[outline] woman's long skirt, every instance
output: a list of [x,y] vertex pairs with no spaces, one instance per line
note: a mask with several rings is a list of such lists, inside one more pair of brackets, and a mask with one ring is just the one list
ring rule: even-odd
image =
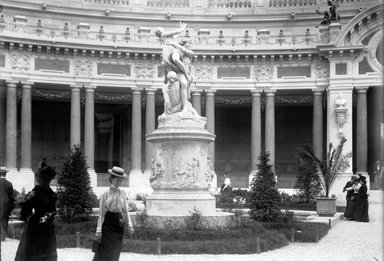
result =
[[122,249],[122,245],[124,232],[124,227],[120,227],[119,221],[122,213],[118,213],[106,212],[104,220],[102,227],[102,233],[101,244],[98,253],[95,254],[93,261],[118,261]]
[[365,198],[358,198],[356,202],[356,204],[353,210],[352,216],[352,220],[358,221],[361,222],[369,222],[369,217],[368,212],[369,204],[367,199]]
[[350,219],[352,218],[353,211],[355,206],[355,201],[350,199],[347,199],[347,201],[346,208],[344,213],[344,217]]
[[39,223],[39,216],[32,216],[29,221],[25,223],[25,227],[20,240],[15,259],[15,261],[56,261],[57,259],[56,243],[55,228],[53,221],[49,221],[45,223]]

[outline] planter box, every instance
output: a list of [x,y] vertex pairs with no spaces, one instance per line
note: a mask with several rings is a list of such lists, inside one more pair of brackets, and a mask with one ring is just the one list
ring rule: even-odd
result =
[[318,215],[321,216],[334,216],[334,215],[336,212],[336,198],[319,197],[317,198],[316,199],[316,210]]

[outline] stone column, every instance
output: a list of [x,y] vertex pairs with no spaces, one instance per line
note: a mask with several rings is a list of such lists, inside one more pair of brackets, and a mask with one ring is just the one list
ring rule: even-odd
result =
[[31,171],[31,156],[32,150],[31,146],[32,138],[32,110],[31,83],[22,83],[22,96],[21,119],[21,160],[20,164],[21,170],[27,170]]
[[313,121],[312,140],[312,144],[314,152],[317,158],[322,159],[323,157],[323,118],[322,97],[322,90],[314,90],[313,93]]
[[258,157],[260,156],[261,150],[261,95],[260,91],[256,90],[252,90],[252,105],[251,140],[251,172],[249,176],[249,184],[255,176],[257,172],[257,165],[259,162]]
[[80,145],[81,143],[81,137],[80,139],[81,133],[81,115],[80,94],[80,86],[71,86],[71,109],[70,130],[70,149],[73,149],[74,144],[75,145]]
[[193,107],[197,112],[200,116],[201,114],[201,91],[199,90],[195,90],[191,92],[192,98],[192,103]]
[[[207,90],[205,91],[206,97],[206,108],[205,112],[207,120],[206,128],[210,134],[215,134],[215,99],[214,95],[216,90]],[[215,166],[215,143],[213,142],[208,145],[208,151],[211,159],[212,165],[213,166]]]
[[369,88],[356,88],[357,92],[357,107],[356,114],[357,112],[356,119],[356,171],[364,174],[368,174],[367,163],[367,153],[368,149],[367,144],[368,144],[367,133],[367,90]]
[[[146,122],[145,129],[146,127],[145,133],[148,134],[152,133],[155,129],[155,125],[156,121],[155,116],[155,94],[156,90],[154,89],[146,89]],[[152,162],[153,154],[153,147],[152,143],[151,143],[146,140],[145,143],[145,167],[144,176],[149,180]]]
[[266,94],[266,100],[265,121],[265,152],[269,152],[270,156],[270,162],[269,162],[273,167],[274,170],[275,158],[275,102],[274,98],[275,94],[275,91],[267,91]]
[[6,147],[6,160],[5,164],[9,171],[8,175],[11,176],[12,172],[17,173],[17,82],[7,82],[7,90],[6,113],[6,141],[5,139]]
[[0,164],[1,166],[5,166],[5,144],[6,138],[5,140],[5,135],[6,127],[5,129],[6,123],[6,86],[4,85],[0,85]]
[[84,154],[86,158],[87,164],[89,168],[87,170],[90,178],[91,186],[96,189],[97,185],[97,174],[95,171],[94,165],[95,143],[95,132],[94,121],[95,117],[94,110],[94,98],[95,86],[87,86],[85,89],[85,112],[84,133],[85,131],[84,140]]
[[141,149],[142,143],[142,132],[141,97],[141,89],[132,89],[132,118],[131,125],[132,123],[131,138],[131,170],[129,174],[129,184],[130,188],[137,188],[142,187],[143,174],[141,169],[142,153]]
[[32,98],[31,93],[32,83],[22,83],[22,95],[21,118],[21,145],[20,143],[21,154],[20,169],[18,177],[19,183],[18,181],[19,186],[24,187],[28,191],[32,189],[34,184],[35,176],[32,170],[31,162],[32,150]]

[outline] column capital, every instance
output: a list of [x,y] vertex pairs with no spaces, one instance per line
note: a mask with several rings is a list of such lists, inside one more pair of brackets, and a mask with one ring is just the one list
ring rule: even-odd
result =
[[370,86],[366,86],[362,87],[355,87],[355,89],[357,92],[358,93],[366,93],[369,87]]
[[261,96],[262,90],[256,89],[252,89],[250,90],[252,94],[252,96]]
[[202,95],[200,94],[204,91],[203,90],[197,89],[192,89],[191,91],[191,95]]
[[6,84],[7,87],[16,88],[19,83],[19,81],[7,81]]
[[275,96],[276,92],[276,90],[268,90],[264,91],[266,96]]
[[88,85],[81,86],[84,87],[86,91],[91,90],[89,91],[93,91],[98,87],[96,85],[92,84]]
[[84,87],[84,85],[80,84],[75,84],[77,83],[73,84],[70,84],[70,88],[73,89],[79,89]]
[[154,95],[156,93],[157,89],[147,88],[145,90],[146,94],[150,95]]
[[21,84],[23,89],[31,89],[33,84],[35,83],[27,82],[22,82]]
[[214,96],[214,95],[216,91],[216,89],[208,89],[203,91],[206,93],[206,96]]
[[132,94],[141,94],[141,93],[143,90],[143,88],[131,88]]

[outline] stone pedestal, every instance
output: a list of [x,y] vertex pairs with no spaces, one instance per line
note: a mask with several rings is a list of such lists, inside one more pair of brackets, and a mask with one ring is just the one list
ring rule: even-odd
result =
[[208,189],[214,178],[214,171],[210,165],[208,151],[208,144],[214,141],[215,135],[209,133],[205,128],[206,122],[206,118],[194,115],[188,112],[179,112],[171,115],[162,114],[159,118],[159,127],[153,132],[146,135],[147,141],[153,143],[153,152],[150,179],[151,185],[154,191],[147,199],[147,211],[149,215],[163,216],[176,215],[190,215],[190,211],[196,208],[204,215],[211,215],[215,213],[215,198],[209,193]]
[[13,184],[13,188],[20,192],[24,188],[26,192],[28,192],[32,190],[35,185],[35,175],[32,169],[24,168],[20,169],[20,171],[17,171],[17,169],[9,168],[9,172],[7,173],[6,178]]
[[330,41],[329,27],[327,26],[321,25],[320,27],[319,25],[319,30],[321,37],[321,42],[324,44],[328,44]]
[[341,24],[339,23],[331,23],[329,26],[329,33],[330,41],[331,43],[335,42],[337,38],[341,31]]

